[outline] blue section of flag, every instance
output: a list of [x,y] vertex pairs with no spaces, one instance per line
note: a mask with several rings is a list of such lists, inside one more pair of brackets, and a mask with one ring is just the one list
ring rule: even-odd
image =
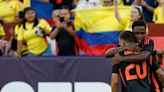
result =
[[96,45],[101,45],[114,44],[118,44],[119,43],[118,38],[121,31],[114,31],[106,32],[92,33],[87,33],[82,29],[81,29],[75,33],[77,34],[77,35],[84,40],[86,40],[87,43],[89,43],[87,44],[91,46]]
[[53,6],[53,5],[49,3],[44,3],[37,0],[31,0],[31,7],[33,7],[36,11],[39,18],[46,18],[51,19],[52,18],[51,14],[52,16]]

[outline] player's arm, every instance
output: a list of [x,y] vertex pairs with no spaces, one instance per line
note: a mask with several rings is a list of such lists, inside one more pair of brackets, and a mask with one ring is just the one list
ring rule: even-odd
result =
[[118,83],[119,83],[118,79],[119,69],[119,65],[114,65],[112,68],[112,76],[111,80],[112,92],[118,92]]
[[149,61],[153,63],[150,63],[151,66],[151,69],[155,72],[157,73],[159,81],[160,81],[163,86],[164,86],[164,72],[159,66],[156,60],[155,55],[152,55],[152,61],[151,60],[149,57]]
[[122,56],[118,55],[112,58],[112,63],[113,65],[118,64],[123,61],[126,62],[133,62],[133,63],[146,61],[146,60],[150,54],[150,52],[146,51],[144,51],[139,54],[132,55],[126,56]]
[[126,51],[128,49],[125,47],[115,47],[117,48],[112,48],[106,51],[105,53],[105,57],[110,58],[110,57],[114,57],[115,54],[121,52]]
[[111,79],[112,92],[118,92],[118,85],[119,83],[118,78],[118,74],[116,73],[112,73],[112,81]]
[[164,71],[160,68],[159,67],[156,71],[157,74],[159,79],[163,86],[164,86]]
[[154,43],[152,39],[151,41],[150,39],[149,44],[145,45],[142,49],[143,49],[141,53],[133,55],[127,56],[116,56],[111,60],[114,62],[116,62],[116,64],[120,63],[121,61],[128,62],[135,62],[133,63],[137,62],[141,62],[147,59],[149,55],[153,53],[154,45]]
[[164,71],[161,69],[156,61],[155,56],[153,56],[152,62],[152,66],[151,67],[153,70],[154,71],[157,73],[159,81],[160,81],[163,86],[164,86]]
[[139,44],[131,44],[133,45],[128,45],[123,47],[119,47],[113,48],[110,49],[105,52],[105,57],[110,58],[110,57],[114,57],[114,55],[120,52],[122,52],[128,50],[133,51],[137,51],[141,49],[141,47],[140,49],[137,45]]

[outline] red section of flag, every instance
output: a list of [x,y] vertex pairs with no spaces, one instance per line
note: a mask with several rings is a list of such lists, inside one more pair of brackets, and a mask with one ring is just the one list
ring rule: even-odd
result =
[[89,46],[85,40],[80,38],[81,37],[75,36],[75,39],[76,43],[81,50],[87,55],[92,56],[103,56],[106,51],[110,48],[113,48],[117,46],[116,44],[111,44],[103,45],[99,45]]

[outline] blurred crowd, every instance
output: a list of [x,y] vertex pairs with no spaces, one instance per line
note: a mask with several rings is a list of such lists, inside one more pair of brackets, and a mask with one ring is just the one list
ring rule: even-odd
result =
[[[149,23],[164,23],[164,0],[0,0],[0,41],[1,55],[6,56],[14,56],[18,58],[22,56],[45,56],[58,55],[62,56],[64,55],[68,56],[73,55],[78,55],[79,50],[74,40],[75,32],[73,18],[74,20],[71,10],[76,8],[78,9],[83,8],[106,7],[114,7],[115,17],[121,24],[126,26],[125,30],[131,30],[131,25],[134,21],[139,20],[143,20]],[[125,17],[120,15],[118,6],[133,6],[130,15]],[[52,18],[50,18],[52,21],[51,26],[47,21],[41,17],[38,17],[42,14],[41,11],[47,11],[52,11],[44,14],[48,15],[52,15]],[[49,5],[51,9],[47,8],[43,5],[43,6],[38,3]],[[6,34],[10,34],[9,36],[5,37]]]

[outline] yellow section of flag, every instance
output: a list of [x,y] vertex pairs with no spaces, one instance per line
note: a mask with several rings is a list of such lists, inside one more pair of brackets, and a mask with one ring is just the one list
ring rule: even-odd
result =
[[[81,29],[81,28],[87,32],[90,33],[104,32],[115,31],[120,31],[124,30],[125,26],[121,25],[115,17],[114,12],[114,7],[100,7],[96,8],[92,8],[78,9],[73,10],[73,11],[75,15],[75,30],[77,30],[77,31]],[[130,6],[121,6],[119,7],[119,11],[121,15],[122,16],[130,16],[130,10],[133,8]]]

